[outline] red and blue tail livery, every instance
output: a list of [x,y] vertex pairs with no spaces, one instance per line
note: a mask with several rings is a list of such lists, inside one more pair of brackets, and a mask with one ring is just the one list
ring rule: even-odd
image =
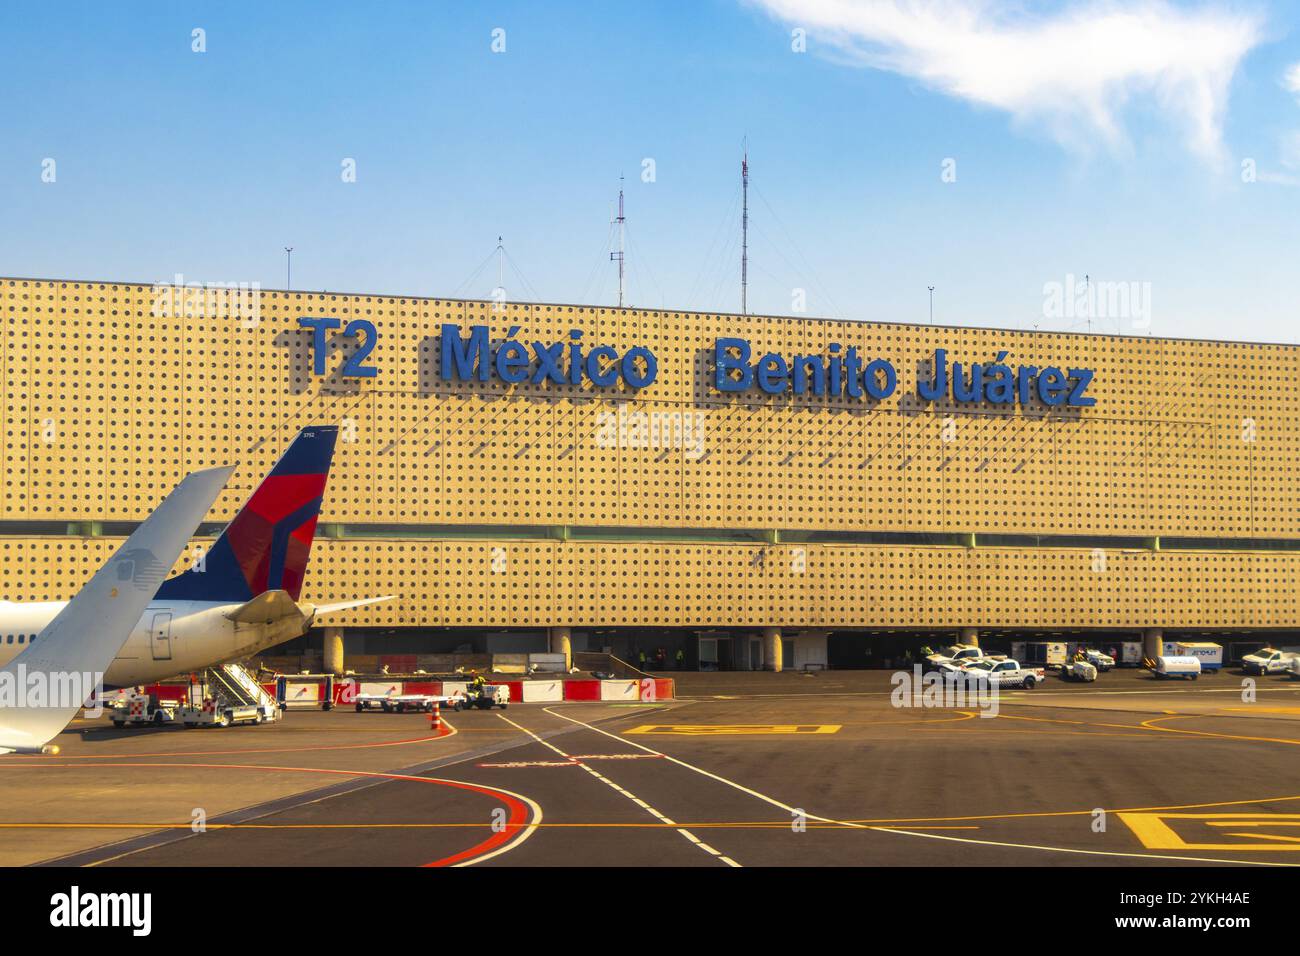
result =
[[297,602],[300,598],[303,580],[337,438],[337,425],[305,427],[207,553],[202,564],[164,582],[157,594],[158,599],[231,602],[245,602],[269,590],[284,590]]

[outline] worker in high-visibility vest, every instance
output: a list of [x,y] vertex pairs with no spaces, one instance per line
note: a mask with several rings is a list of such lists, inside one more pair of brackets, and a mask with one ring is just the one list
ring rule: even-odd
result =
[[684,667],[684,663],[685,657],[683,649],[679,647],[676,652],[675,657],[676,670],[682,670]]

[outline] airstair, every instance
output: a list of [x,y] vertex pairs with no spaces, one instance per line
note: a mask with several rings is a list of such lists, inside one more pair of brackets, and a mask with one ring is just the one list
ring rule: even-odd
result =
[[206,669],[202,675],[201,683],[192,686],[192,694],[197,691],[203,697],[203,701],[191,701],[191,712],[187,714],[187,725],[214,722],[226,727],[229,723],[248,722],[262,723],[277,720],[281,714],[275,697],[264,689],[247,668],[237,663],[228,663]]

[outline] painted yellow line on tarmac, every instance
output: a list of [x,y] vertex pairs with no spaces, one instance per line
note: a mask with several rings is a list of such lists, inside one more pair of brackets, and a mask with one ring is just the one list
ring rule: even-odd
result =
[[1300,706],[1274,706],[1248,705],[1250,706],[1230,707],[1217,708],[1223,711],[1264,713],[1277,714],[1300,714]]
[[999,713],[995,719],[1015,720],[1042,723],[1065,724],[1089,727],[1101,727],[1131,731],[1136,731],[1141,729],[1140,725],[1066,719],[1034,717]]
[[[1034,811],[1003,813],[890,819],[886,818],[846,819],[839,822],[866,826],[873,825],[908,825],[915,823],[983,820],[987,821],[1078,816],[1091,816],[1096,812],[1095,808],[1063,811]],[[1162,807],[1102,808],[1108,813],[1174,813],[1179,811],[1300,801],[1300,795],[1279,797],[1244,799]]]
[[650,734],[694,736],[757,735],[819,735],[836,734],[843,725],[751,724],[719,725],[691,725],[644,725],[623,731],[623,735],[646,735]]
[[[1248,827],[1257,826],[1267,826],[1300,827],[1300,814],[1273,814],[1264,819],[1231,821],[1227,820],[1209,820],[1206,825],[1217,827],[1240,826]],[[1225,817],[1250,817],[1246,814],[1220,814],[1214,816]]]
[[1195,714],[1185,714],[1151,718],[1141,722],[1142,726],[1154,731],[1217,738],[1258,742],[1267,742],[1291,745],[1300,745],[1300,740],[1291,739],[1231,734],[1156,726],[1156,722],[1178,719],[1202,718],[1213,715]]
[[[977,830],[981,828],[974,825],[934,825],[930,826],[922,826],[908,827],[907,830],[914,830],[918,831],[923,830],[927,831],[940,830]],[[882,828],[868,828],[871,829],[884,829]]]
[[[658,753],[670,762],[810,821],[927,839],[961,843],[971,845],[1033,850],[1063,854],[1123,858],[1153,859],[1263,866],[1288,866],[1292,864],[1265,861],[1179,856],[1163,856],[1158,854],[1091,850],[1045,845],[1012,843],[878,826],[847,820],[839,820],[806,812],[770,796],[675,757],[652,749],[635,741],[626,741],[630,745],[650,753]],[[1001,819],[1011,816],[1059,816],[1091,814],[1093,810],[1081,810],[1062,813],[1031,813],[1016,815],[990,815],[983,817],[965,817],[931,818],[937,821],[984,819]],[[545,712],[616,740],[622,739],[613,733],[555,710],[553,705],[543,708]],[[1271,801],[1237,801],[1242,804]],[[1208,806],[1232,805],[1227,802]],[[1300,800],[1300,797],[1278,798]],[[916,819],[917,823],[930,821]]]
[[1300,814],[1240,813],[1195,814],[1177,813],[1129,813],[1121,812],[1117,815],[1133,832],[1147,849],[1186,851],[1212,851],[1291,852],[1300,851],[1300,838],[1268,833],[1230,833],[1224,835],[1240,837],[1246,840],[1267,840],[1272,842],[1250,842],[1232,843],[1187,841],[1165,821],[1172,820],[1193,821],[1216,827],[1300,827]]
[[1213,714],[1185,714],[1167,713],[1161,716],[1149,718],[1137,725],[1050,718],[1031,717],[1020,715],[998,714],[996,719],[1001,719],[1113,728],[1131,731],[1142,729],[1158,732],[1256,742],[1268,742],[1292,745],[1300,745],[1300,740],[1282,738],[1242,735],[1157,726],[1157,722],[1179,719],[1184,720],[1199,718],[1214,718]]
[[[472,822],[410,823],[331,823],[309,824],[259,824],[255,823],[207,824],[203,830],[318,830],[489,829],[491,824],[480,820]],[[624,822],[538,822],[536,829],[757,829],[790,831],[791,821],[778,821],[678,823],[670,822],[647,823]],[[0,824],[0,829],[29,830],[193,830],[193,822],[173,823],[106,823],[28,822]],[[875,828],[837,822],[832,824],[822,823],[805,823],[806,829],[849,829],[861,831]],[[912,830],[979,830],[977,825],[928,825],[907,827]]]

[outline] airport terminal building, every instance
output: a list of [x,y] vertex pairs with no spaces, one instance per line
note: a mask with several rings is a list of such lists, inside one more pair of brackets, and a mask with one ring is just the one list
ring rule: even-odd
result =
[[210,520],[227,521],[302,426],[338,422],[340,434],[303,595],[317,604],[392,593],[397,600],[350,612],[339,628],[298,640],[285,653],[365,660],[453,651],[612,650],[621,657],[661,648],[690,667],[870,666],[909,642],[1075,636],[1104,641],[1185,635],[1255,646],[1300,629],[1300,346],[315,292],[3,278],[4,477],[0,534],[5,599],[65,600],[188,470],[236,461],[240,466]]

